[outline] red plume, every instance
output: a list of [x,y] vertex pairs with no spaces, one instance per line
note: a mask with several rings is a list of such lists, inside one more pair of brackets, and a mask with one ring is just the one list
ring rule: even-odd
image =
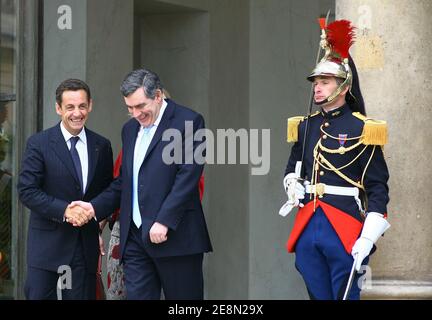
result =
[[321,29],[325,29],[326,27],[326,18],[319,18],[318,21]]
[[333,51],[340,55],[341,59],[348,58],[349,54],[349,49],[354,42],[355,35],[354,32],[355,27],[351,25],[351,22],[347,20],[337,20],[327,26],[326,30],[327,32],[327,40],[331,47]]

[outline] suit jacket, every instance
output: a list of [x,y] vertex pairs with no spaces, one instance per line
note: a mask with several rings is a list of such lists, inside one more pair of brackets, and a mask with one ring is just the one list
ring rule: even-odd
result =
[[67,206],[71,201],[78,200],[89,201],[106,188],[112,180],[113,159],[110,141],[86,128],[88,159],[88,182],[84,196],[74,167],[72,157],[62,134],[59,123],[55,126],[32,136],[28,139],[17,187],[20,199],[31,211],[28,233],[27,260],[29,266],[57,272],[59,265],[69,265],[72,259],[77,242],[81,237],[88,271],[96,272],[99,253],[98,230],[98,223],[93,219],[87,224],[81,227],[75,227],[64,221],[64,213]]
[[[168,99],[167,106],[140,168],[138,180],[138,199],[142,220],[142,238],[148,254],[153,257],[164,257],[195,254],[211,251],[212,248],[200,200],[198,184],[204,166],[196,163],[188,164],[165,164],[162,158],[163,149],[172,141],[163,141],[162,136],[167,129],[177,129],[181,134],[180,149],[185,160],[185,122],[190,120],[193,124],[193,133],[204,127],[204,120],[201,115]],[[132,218],[132,189],[133,163],[135,143],[140,126],[136,119],[131,119],[124,126],[122,131],[123,159],[120,176],[116,179],[106,191],[91,201],[98,219],[104,218],[104,213],[114,211],[120,204],[120,254],[122,258]],[[161,244],[152,244],[149,237],[149,231],[154,222],[158,222],[168,227],[168,240]],[[195,150],[200,146],[200,142],[194,141],[192,136],[193,150]]]

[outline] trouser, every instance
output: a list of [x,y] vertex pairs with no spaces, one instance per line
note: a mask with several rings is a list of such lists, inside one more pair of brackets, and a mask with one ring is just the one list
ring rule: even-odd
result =
[[203,300],[203,274],[202,269],[203,257],[203,253],[181,256],[177,256],[156,258],[149,256],[143,242],[141,234],[142,228],[137,229],[135,225],[132,221],[123,257],[124,272],[125,274],[126,298],[129,300],[157,300],[161,298],[161,288],[163,291],[164,295],[167,300]]
[[[337,234],[321,208],[319,206],[298,240],[296,247],[296,267],[304,279],[309,295],[311,299],[336,300],[343,297],[353,263],[353,259],[351,254],[347,253]],[[358,282],[361,275],[359,272],[355,278],[348,298],[351,300],[356,300],[360,299],[360,290]],[[363,261],[363,265],[367,264],[369,256]]]
[[[79,238],[70,266],[70,282],[66,279],[62,278],[69,276],[66,271],[63,275],[56,272],[32,267],[27,267],[27,277],[25,287],[25,295],[28,300],[54,300],[58,299],[67,300],[94,300],[96,297],[96,274],[87,272],[82,244]],[[58,283],[59,279],[61,284],[65,285],[63,290],[58,289]],[[70,288],[68,288],[68,283],[70,284]]]

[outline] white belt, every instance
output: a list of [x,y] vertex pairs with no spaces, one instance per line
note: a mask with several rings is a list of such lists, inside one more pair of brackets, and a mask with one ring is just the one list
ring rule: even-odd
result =
[[306,190],[305,188],[306,193],[313,194],[317,193],[316,194],[320,197],[321,197],[325,194],[339,195],[344,196],[353,196],[361,212],[362,211],[363,211],[360,199],[359,198],[359,189],[356,187],[344,187],[328,185],[321,183],[320,183],[316,185],[306,185]]
[[306,193],[308,193],[327,194],[338,195],[359,197],[359,189],[355,187],[344,187],[328,185],[321,183],[320,183],[316,185],[307,185],[306,188]]

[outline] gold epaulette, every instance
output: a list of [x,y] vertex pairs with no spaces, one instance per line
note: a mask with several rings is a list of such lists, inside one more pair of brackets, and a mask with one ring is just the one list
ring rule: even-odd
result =
[[353,115],[364,122],[363,133],[362,131],[363,143],[366,145],[378,145],[383,146],[387,143],[388,135],[387,125],[386,121],[379,120],[375,120],[367,117],[358,112],[354,112]]
[[[307,117],[301,116],[296,116],[288,119],[287,132],[287,141],[290,142],[297,142],[298,140],[298,130],[299,124],[303,121],[307,119]],[[310,117],[312,117],[318,114],[319,114],[318,110],[317,112],[313,114],[312,113]]]

